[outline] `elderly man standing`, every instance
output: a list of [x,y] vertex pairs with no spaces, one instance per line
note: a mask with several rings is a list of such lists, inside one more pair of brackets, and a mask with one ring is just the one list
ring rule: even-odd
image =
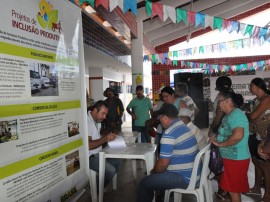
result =
[[198,107],[197,106],[193,100],[189,95],[188,97],[188,88],[187,84],[183,82],[178,82],[180,83],[177,83],[175,91],[177,96],[178,95],[181,99],[182,98],[183,102],[184,100],[188,108],[192,113],[191,119],[193,122],[195,117],[199,111]]
[[[98,101],[92,106],[88,108],[88,115],[87,119],[88,123],[88,127],[89,159],[89,163],[90,169],[96,171],[98,174],[99,170],[99,153],[102,149],[102,145],[106,143],[115,139],[117,134],[113,133],[105,134],[100,135],[101,122],[105,119],[107,114],[108,114],[108,106],[105,101],[99,100],[101,101]],[[113,176],[117,173],[118,169],[119,168],[122,161],[119,159],[106,159],[105,170],[105,177],[104,186],[105,186],[112,180]]]
[[198,148],[196,139],[189,129],[178,117],[178,111],[174,105],[168,103],[164,103],[158,112],[162,126],[166,129],[163,134],[161,139],[160,156],[151,172],[151,175],[144,177],[140,183],[137,195],[137,202],[152,202],[154,195],[154,191],[160,191],[164,192],[166,189],[181,188],[187,188],[189,183],[195,158],[198,152]]

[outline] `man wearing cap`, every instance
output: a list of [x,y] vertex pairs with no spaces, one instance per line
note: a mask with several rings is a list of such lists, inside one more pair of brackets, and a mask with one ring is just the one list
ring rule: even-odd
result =
[[117,132],[121,131],[122,119],[123,114],[124,110],[123,104],[121,100],[115,96],[117,94],[115,90],[111,88],[107,88],[104,92],[103,95],[108,98],[105,101],[107,104],[109,108],[107,116],[103,123],[104,126],[103,129],[104,130],[108,132]]
[[198,144],[199,150],[203,149],[207,144],[206,138],[204,136],[201,132],[201,131],[196,125],[195,126],[191,120],[192,114],[192,113],[189,109],[185,108],[181,108],[178,115],[184,123],[188,126],[190,130],[195,136]]
[[165,189],[182,188],[186,189],[189,183],[195,158],[198,152],[198,148],[196,139],[187,126],[182,122],[178,116],[178,111],[174,105],[168,103],[164,103],[158,112],[162,126],[166,129],[163,134],[161,140],[160,156],[151,172],[151,175],[144,177],[140,183],[137,195],[137,202],[151,202],[153,199],[155,191],[161,191],[164,193]]

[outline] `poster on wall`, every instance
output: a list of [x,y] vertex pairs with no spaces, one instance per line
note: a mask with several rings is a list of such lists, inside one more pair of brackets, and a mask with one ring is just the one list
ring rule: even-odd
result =
[[[250,84],[251,80],[257,77],[262,78],[267,82],[267,81],[270,77],[270,71],[255,71],[255,75],[248,75],[230,76],[230,77],[232,81],[232,88],[234,91],[235,92],[242,95],[244,99],[244,102],[248,103],[248,102],[252,101],[255,97],[255,95],[251,94],[250,89]],[[216,86],[216,79],[219,77],[210,77],[210,84],[211,100],[213,103],[218,93],[219,92],[215,90]]]
[[84,122],[86,120],[84,90],[85,89],[84,78],[81,9],[67,1],[49,0],[2,0],[0,11],[0,111],[0,149],[1,153],[0,164],[0,191],[1,201],[9,202],[20,201],[65,201],[71,197],[87,183],[86,172],[87,155],[84,146],[86,126]]

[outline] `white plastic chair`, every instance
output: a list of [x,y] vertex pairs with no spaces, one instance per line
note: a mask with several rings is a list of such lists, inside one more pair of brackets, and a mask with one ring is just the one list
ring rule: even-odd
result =
[[[185,189],[178,188],[174,189],[166,190],[165,193],[165,197],[164,202],[169,202],[170,194],[172,192],[174,192],[174,201],[182,201],[182,194],[192,194],[196,196],[198,202],[205,202],[203,201],[209,202],[213,202],[212,191],[211,185],[212,184],[208,182],[208,180],[207,176],[209,172],[208,163],[209,165],[210,153],[210,144],[209,144],[205,147],[197,154],[195,159],[191,177],[190,182],[187,188]],[[202,167],[199,186],[196,186],[197,176],[198,169],[200,168],[200,164],[202,161]]]
[[96,176],[96,172],[90,169],[89,170],[89,181],[91,194],[92,202],[97,202],[98,198],[97,197],[97,191]]
[[[91,193],[92,202],[96,202],[98,201],[97,194],[97,186],[96,181],[97,183],[96,178],[97,174],[96,171],[89,169],[89,181]],[[113,190],[116,190],[117,188],[117,173],[116,173],[113,178],[113,182],[112,180],[113,186]]]

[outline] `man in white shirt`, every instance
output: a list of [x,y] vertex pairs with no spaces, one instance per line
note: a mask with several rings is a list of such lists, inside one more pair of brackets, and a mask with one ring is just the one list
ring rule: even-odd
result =
[[178,82],[180,83],[177,83],[175,91],[177,96],[178,96],[183,99],[186,104],[188,108],[191,112],[192,113],[191,115],[191,119],[193,122],[195,117],[199,111],[198,107],[197,106],[193,100],[189,95],[188,97],[188,88],[187,84],[183,82]]
[[[99,170],[99,153],[102,149],[102,145],[106,143],[115,139],[116,138],[116,134],[115,133],[111,133],[102,135],[100,134],[101,122],[105,119],[107,114],[108,114],[108,105],[103,101],[101,100],[96,102],[93,106],[89,107],[87,111],[88,115],[87,117],[88,125],[88,136],[89,158],[89,163],[90,169],[96,171],[98,174]],[[105,177],[104,186],[105,186],[112,180],[113,176],[117,173],[118,169],[119,168],[122,161],[119,159],[106,159],[105,170]]]
[[200,129],[195,125],[194,125],[192,121],[191,122],[192,113],[189,109],[185,108],[181,108],[178,115],[181,119],[188,127],[193,134],[195,135],[199,149],[200,150],[204,148],[207,144],[206,138],[205,137],[202,133]]

